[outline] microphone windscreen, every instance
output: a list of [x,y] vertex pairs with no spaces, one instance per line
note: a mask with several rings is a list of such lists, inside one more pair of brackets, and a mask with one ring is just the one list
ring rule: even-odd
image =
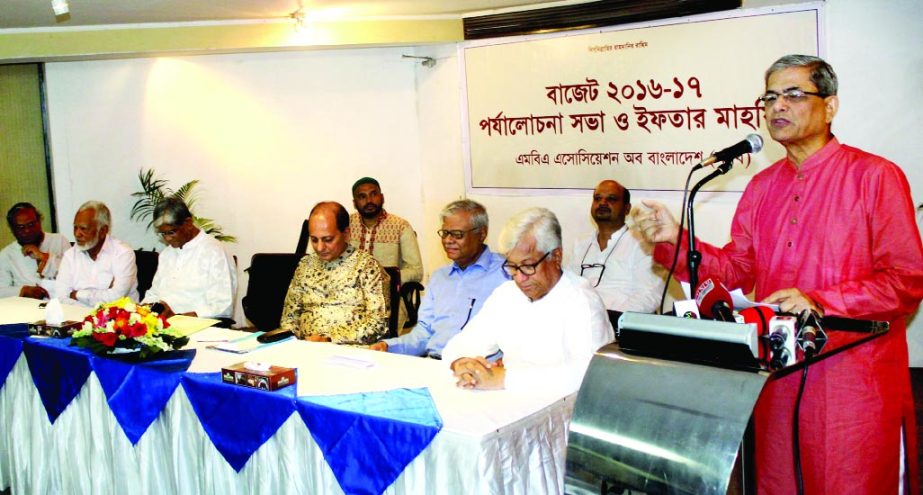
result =
[[699,306],[700,313],[706,318],[714,318],[713,309],[716,303],[723,301],[728,308],[733,308],[733,301],[727,289],[716,279],[708,278],[700,284],[696,292],[696,300]]
[[750,153],[757,153],[761,151],[763,147],[763,138],[759,134],[753,133],[747,136],[746,140],[750,145]]
[[739,311],[739,313],[744,319],[745,323],[754,323],[757,327],[757,335],[763,336],[768,332],[770,319],[775,316],[775,312],[771,308],[764,306],[755,306]]

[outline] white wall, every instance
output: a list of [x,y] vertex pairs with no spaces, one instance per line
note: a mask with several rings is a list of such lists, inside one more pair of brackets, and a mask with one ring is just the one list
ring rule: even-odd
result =
[[[203,182],[199,213],[214,218],[241,241],[230,248],[245,269],[253,252],[292,251],[306,210],[319,199],[335,199],[350,207],[349,185],[361,175],[375,175],[382,183],[389,210],[410,220],[418,232],[427,273],[446,262],[436,235],[438,210],[447,202],[465,196],[461,128],[461,83],[455,45],[409,48],[248,54],[159,59],[57,63],[46,65],[54,180],[60,225],[70,225],[75,208],[86,199],[101,199],[113,208],[116,235],[136,246],[153,247],[157,240],[127,218],[139,168],[154,168],[175,185],[196,177]],[[923,143],[918,138],[923,111],[916,103],[923,92],[923,23],[917,13],[921,0],[879,2],[832,0],[826,2],[827,57],[841,75],[841,111],[833,128],[842,141],[887,157],[902,166],[908,177],[916,204],[923,202]],[[488,242],[494,243],[502,225],[514,212],[536,204],[555,210],[564,225],[565,245],[570,246],[575,236],[590,229],[588,193],[535,196],[471,195],[489,208],[492,227]],[[697,229],[702,238],[713,243],[726,242],[737,194],[701,200],[697,213]],[[917,318],[910,331],[912,362],[923,366],[923,318]],[[436,57],[436,67],[426,68],[399,55],[412,53]],[[653,197],[679,207],[676,194],[638,193],[635,198]],[[793,2],[757,0],[745,2],[747,7],[762,7]],[[241,297],[247,280],[241,277]]]

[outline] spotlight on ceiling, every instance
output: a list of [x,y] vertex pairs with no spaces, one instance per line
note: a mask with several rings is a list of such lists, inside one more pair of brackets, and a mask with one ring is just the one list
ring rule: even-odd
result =
[[293,20],[294,26],[295,31],[300,32],[306,29],[306,23],[305,14],[303,8],[299,8],[288,15]]
[[401,58],[410,59],[421,59],[421,65],[428,68],[432,68],[436,65],[436,61],[433,57],[419,56],[415,56],[403,54]]

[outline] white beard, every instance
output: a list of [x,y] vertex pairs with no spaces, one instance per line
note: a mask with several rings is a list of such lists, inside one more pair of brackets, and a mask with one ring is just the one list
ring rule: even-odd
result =
[[81,251],[85,252],[90,250],[94,248],[99,242],[99,234],[93,240],[88,242],[85,244],[80,244],[78,243],[74,245]]

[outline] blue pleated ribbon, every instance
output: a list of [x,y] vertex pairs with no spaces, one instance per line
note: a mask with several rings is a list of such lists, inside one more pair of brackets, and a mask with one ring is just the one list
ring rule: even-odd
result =
[[442,421],[427,389],[397,389],[390,391],[329,396],[303,397],[298,399],[298,411],[331,468],[345,494],[379,495],[391,485],[409,463],[425,449],[442,427]]
[[24,351],[33,381],[38,391],[52,425],[78,393],[86,381],[91,370],[90,363],[90,352],[80,348],[68,347],[70,339],[55,339],[35,340],[29,339],[24,342]]
[[182,380],[182,385],[203,428],[219,452],[236,471],[240,471],[251,457],[281,426],[295,410],[294,400],[295,385],[271,392],[222,383],[220,373],[186,373]]
[[12,370],[22,353],[23,345],[21,338],[12,337],[9,335],[14,335],[18,333],[18,329],[13,329],[9,327],[18,327],[21,325],[0,325],[0,388],[1,390],[9,374]]
[[110,358],[94,356],[91,361],[91,365],[99,380],[113,414],[132,445],[136,444],[164,408],[178,385],[183,374],[190,365],[195,355],[195,350],[168,352],[151,360],[133,364]]

